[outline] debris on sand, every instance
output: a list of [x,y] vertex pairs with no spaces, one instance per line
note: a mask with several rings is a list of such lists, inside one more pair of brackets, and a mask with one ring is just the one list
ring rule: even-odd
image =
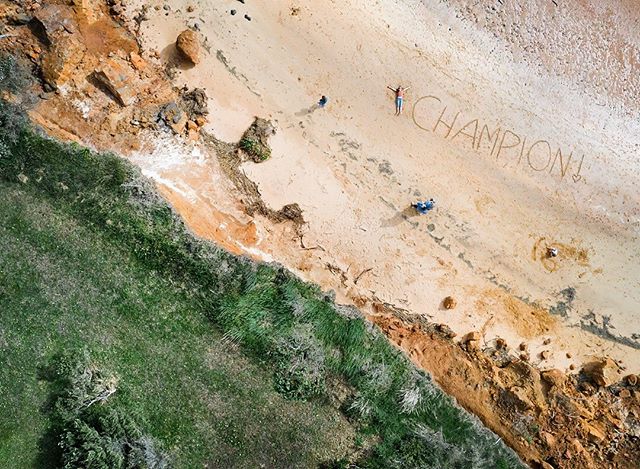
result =
[[180,108],[177,103],[172,101],[161,108],[158,118],[159,121],[162,122],[173,130],[173,132],[179,135],[183,133],[188,121],[188,117]]
[[147,64],[145,60],[137,53],[132,51],[129,55],[129,61],[135,70],[139,71],[143,71],[147,66]]
[[181,95],[182,107],[188,115],[188,118],[193,121],[197,121],[199,117],[205,116],[209,113],[207,96],[205,90],[201,88],[195,88],[189,91],[186,87],[181,90]]
[[297,203],[287,204],[279,210],[274,210],[266,205],[263,200],[256,183],[250,180],[240,168],[241,164],[247,161],[258,163],[263,162],[271,156],[271,149],[268,143],[269,137],[275,134],[275,128],[270,121],[256,117],[251,126],[246,130],[238,144],[231,144],[220,141],[206,132],[200,131],[206,145],[212,148],[218,158],[221,168],[227,177],[232,181],[236,188],[242,195],[242,203],[247,214],[252,215],[259,214],[277,223],[291,221],[298,227],[305,223],[301,209]]
[[542,372],[541,375],[542,379],[551,386],[554,386],[560,388],[562,387],[566,379],[566,375],[560,370],[556,369],[551,369]]
[[197,65],[200,61],[200,40],[197,33],[192,30],[188,29],[178,35],[176,42],[176,48],[183,57],[195,65]]
[[300,224],[304,224],[304,219],[302,214],[302,210],[297,203],[292,203],[284,206],[278,211],[276,213],[276,219],[279,219],[281,221],[289,220],[295,223]]
[[444,298],[443,303],[443,307],[448,310],[456,308],[457,302],[452,296],[448,296]]
[[463,336],[461,342],[466,348],[466,350],[470,352],[479,350],[480,346],[479,343],[481,336],[479,332],[475,331],[470,332]]
[[445,337],[450,339],[456,337],[457,334],[447,325],[445,324],[437,324],[436,326],[436,330]]
[[479,341],[481,337],[479,332],[475,331],[474,332],[470,332],[465,335],[462,339],[462,342],[465,343],[472,341]]
[[268,159],[271,155],[271,150],[268,144],[268,138],[275,134],[275,129],[272,123],[262,118],[255,118],[253,123],[244,134],[239,143],[240,148],[250,159],[256,163],[262,162]]

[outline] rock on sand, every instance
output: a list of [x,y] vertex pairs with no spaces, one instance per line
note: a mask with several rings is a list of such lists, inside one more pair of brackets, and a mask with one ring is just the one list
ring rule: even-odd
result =
[[176,47],[181,56],[193,63],[194,65],[200,63],[200,41],[196,32],[188,29],[180,33],[176,41]]

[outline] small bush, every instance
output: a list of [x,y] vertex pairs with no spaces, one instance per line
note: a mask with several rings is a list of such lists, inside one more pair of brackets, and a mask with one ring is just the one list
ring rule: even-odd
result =
[[11,93],[17,93],[27,87],[30,81],[30,76],[27,70],[11,55],[0,55],[0,91],[7,91]]
[[357,395],[348,401],[345,407],[345,411],[346,415],[357,420],[367,421],[371,415],[372,408],[373,404],[369,399],[362,395]]
[[247,137],[244,137],[239,144],[240,148],[246,152],[250,156],[254,162],[259,162],[266,161],[271,155],[271,150],[267,147],[263,145],[258,141]]
[[56,377],[54,385],[57,393],[54,406],[54,431],[57,435],[62,453],[62,467],[69,469],[83,467],[99,469],[132,469],[136,468],[161,469],[167,467],[167,457],[159,450],[151,437],[144,434],[132,416],[123,413],[108,402],[117,389],[117,377],[105,374],[92,363],[87,352],[79,355],[67,355],[60,358],[56,366]]
[[436,389],[430,379],[426,376],[416,370],[399,390],[399,404],[401,412],[407,414],[413,414],[418,412],[434,398],[436,394]]
[[322,347],[308,327],[300,327],[293,330],[289,336],[281,338],[277,343],[276,358],[277,362],[274,376],[276,390],[288,398],[297,399],[305,399],[323,394],[325,390],[325,357]]

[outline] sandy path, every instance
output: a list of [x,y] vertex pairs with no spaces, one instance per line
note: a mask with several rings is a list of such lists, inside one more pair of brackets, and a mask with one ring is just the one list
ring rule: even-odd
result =
[[[175,0],[171,12],[151,9],[148,21],[142,24],[143,46],[168,53],[179,31],[197,22],[210,48],[202,65],[181,72],[175,83],[204,87],[211,99],[210,132],[227,141],[236,141],[255,115],[271,118],[278,126],[270,161],[242,168],[259,186],[265,202],[276,209],[289,202],[299,202],[309,223],[303,243],[325,249],[302,250],[290,228],[244,218],[220,190],[203,190],[207,180],[220,181],[215,164],[189,165],[186,157],[168,165],[161,148],[154,158],[138,155],[135,161],[165,184],[165,192],[192,224],[228,225],[219,213],[256,233],[234,246],[256,256],[276,259],[307,278],[337,291],[339,300],[360,304],[383,301],[450,325],[459,334],[482,329],[487,341],[503,336],[513,348],[524,339],[533,355],[546,348],[554,352],[540,365],[566,367],[593,354],[608,354],[623,361],[630,370],[640,371],[640,328],[636,320],[640,300],[637,235],[640,228],[637,151],[640,146],[638,118],[605,93],[595,98],[567,75],[562,79],[515,56],[503,42],[456,17],[451,7],[404,0],[287,1],[199,2]],[[410,87],[404,116],[394,117],[392,95],[385,86],[400,83]],[[435,197],[438,209],[421,218],[406,209],[416,197]],[[560,246],[560,258],[550,261],[540,256],[550,244]],[[327,109],[308,111],[322,93],[331,98]],[[444,310],[439,303],[449,294],[459,300],[456,310]],[[576,293],[572,302],[567,299],[568,288]],[[566,315],[548,315],[548,307]],[[183,187],[183,195],[168,188]]]

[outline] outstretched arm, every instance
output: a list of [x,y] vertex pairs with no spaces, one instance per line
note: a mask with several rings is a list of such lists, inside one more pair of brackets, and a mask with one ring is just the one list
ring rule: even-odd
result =
[[396,89],[391,87],[392,86],[387,86],[387,88],[394,92],[396,92]]

